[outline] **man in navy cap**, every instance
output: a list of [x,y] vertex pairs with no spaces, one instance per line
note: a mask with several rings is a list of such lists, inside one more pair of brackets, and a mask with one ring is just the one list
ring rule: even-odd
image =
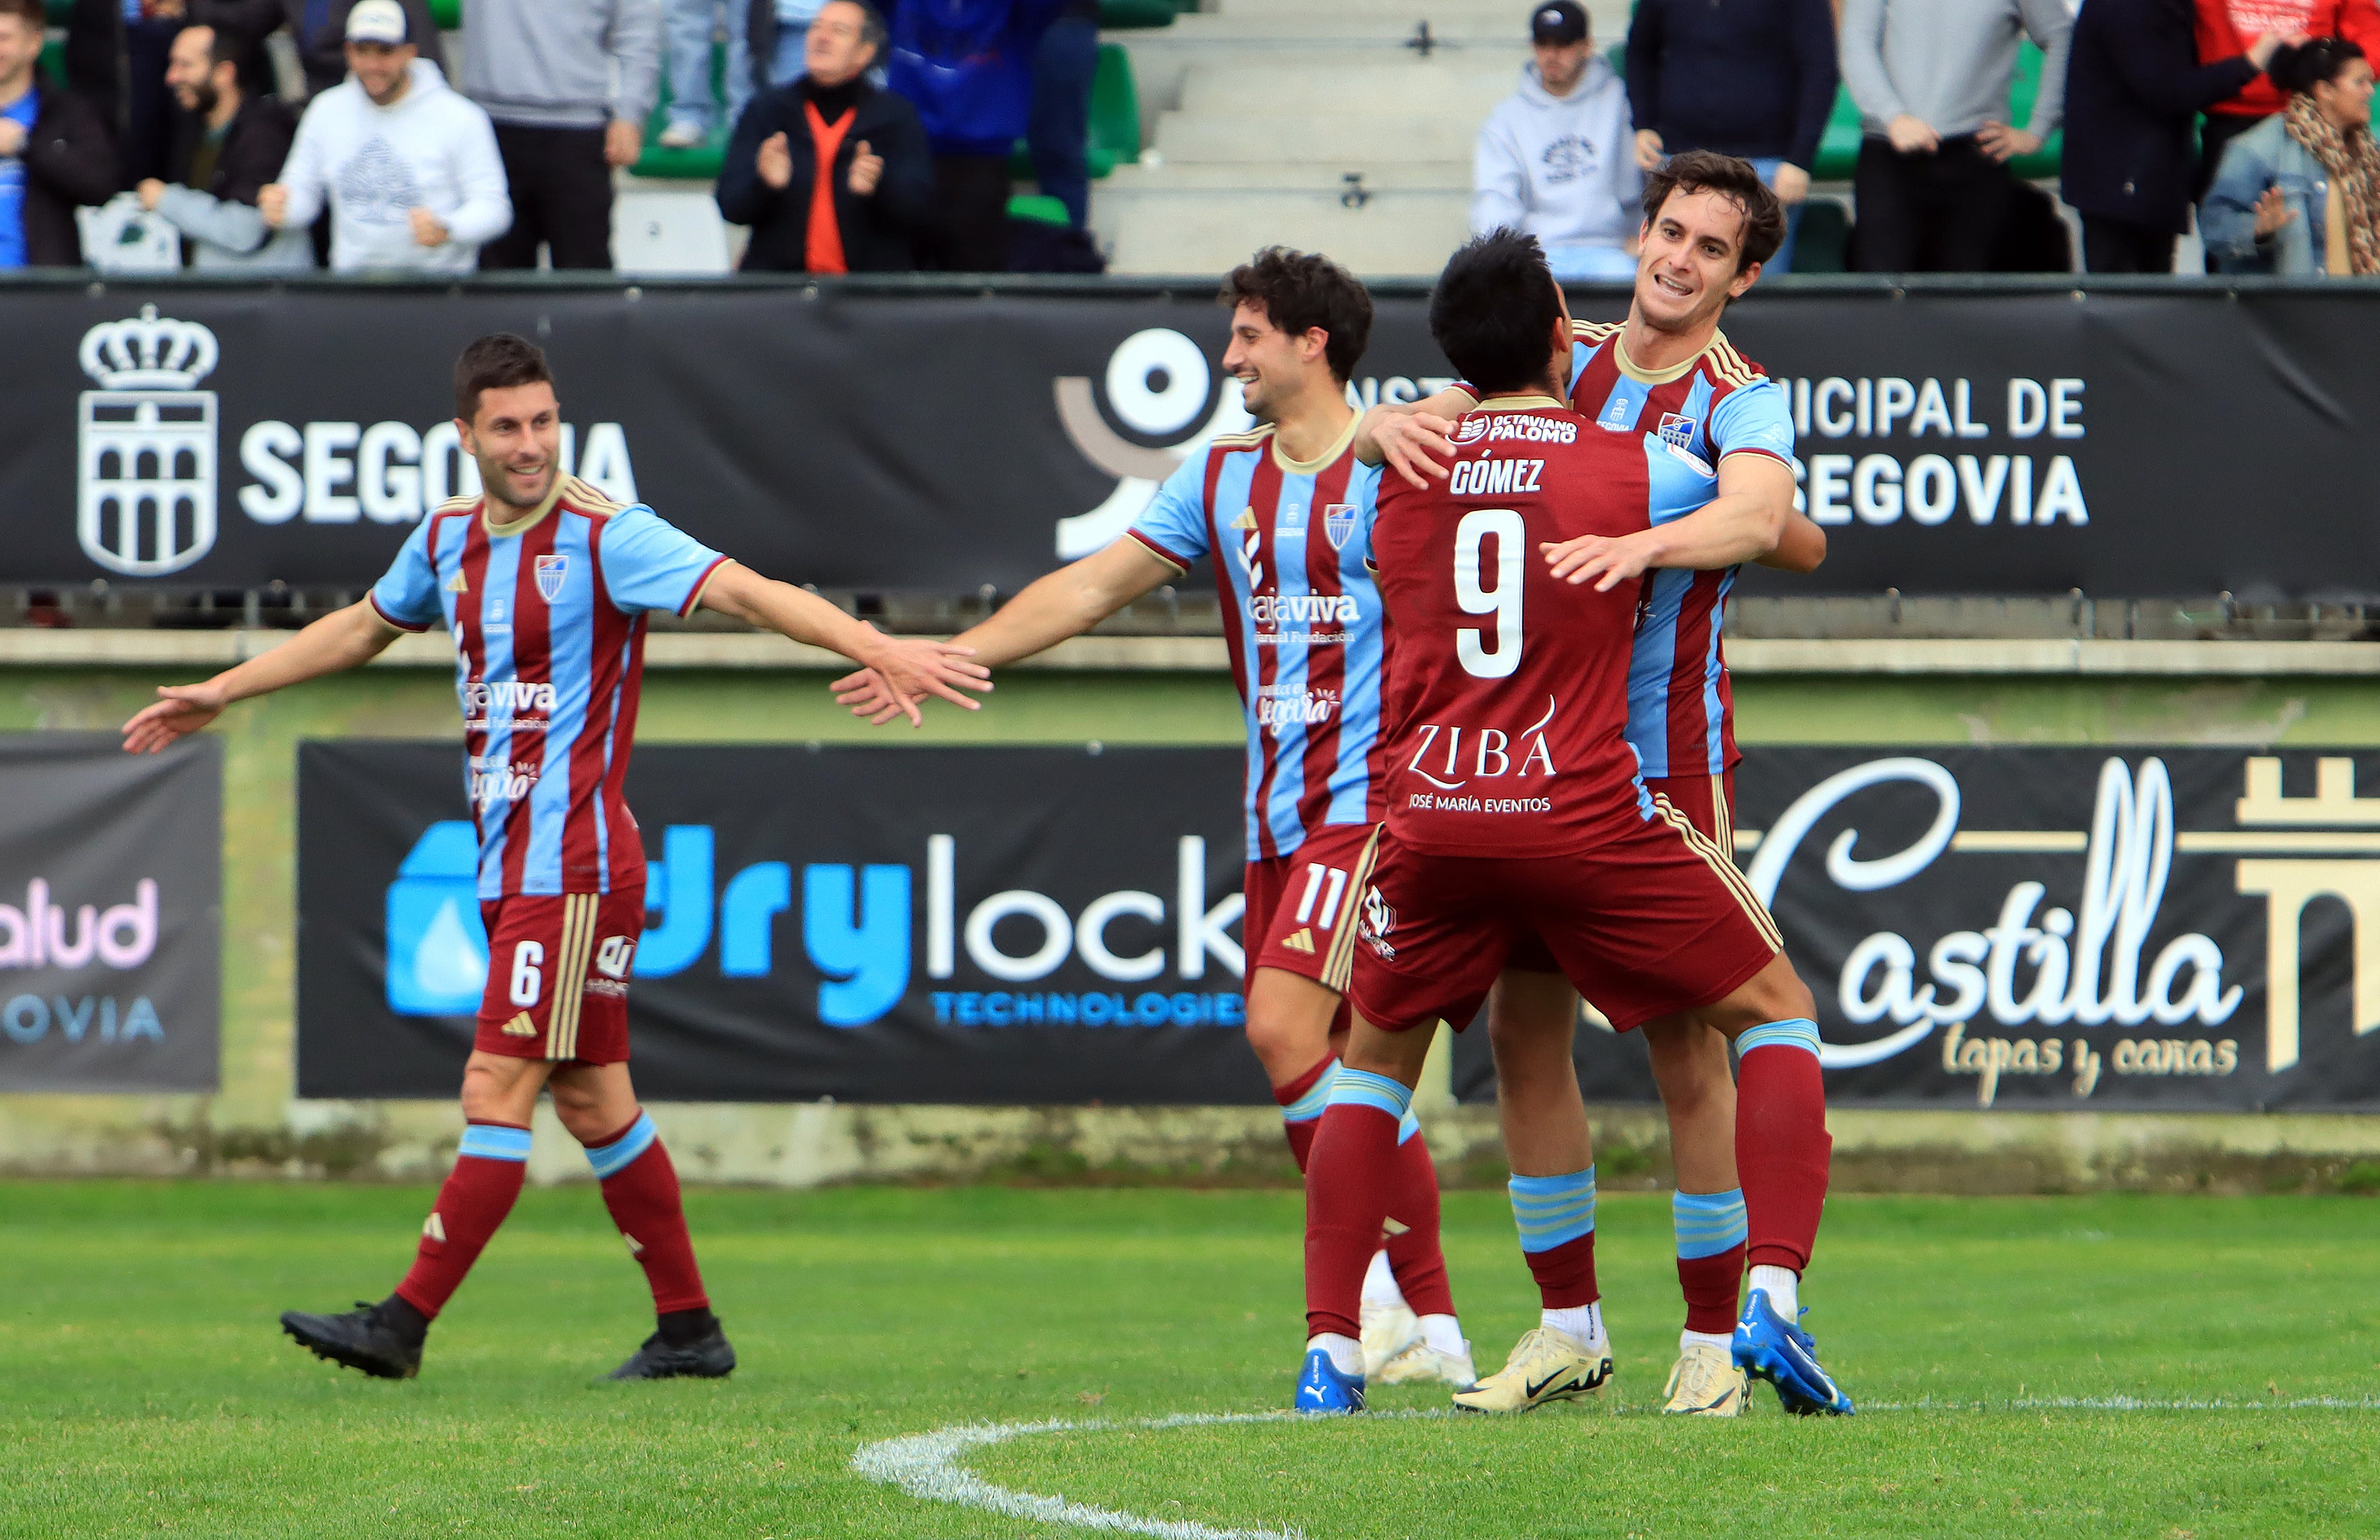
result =
[[1470,225],[1475,235],[1508,226],[1537,236],[1557,278],[1634,277],[1633,244],[1644,177],[1634,156],[1633,125],[1625,88],[1617,74],[1594,53],[1587,14],[1578,0],[1543,0],[1531,14],[1534,60],[1524,68],[1519,91],[1493,111],[1478,135]]

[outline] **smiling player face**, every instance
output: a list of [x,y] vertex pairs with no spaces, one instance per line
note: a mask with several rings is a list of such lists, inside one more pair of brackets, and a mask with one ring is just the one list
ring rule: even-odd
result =
[[1244,302],[1233,310],[1231,342],[1222,359],[1224,370],[1242,383],[1245,407],[1258,422],[1278,422],[1287,404],[1311,386],[1318,370],[1327,378],[1327,367],[1322,364],[1327,335],[1318,328],[1295,336],[1275,326],[1262,307]]
[[541,382],[482,391],[475,418],[470,422],[455,421],[463,447],[477,462],[484,487],[494,501],[523,512],[539,506],[552,490],[558,471],[561,439],[558,402],[551,383]]
[[1673,190],[1642,230],[1633,304],[1641,320],[1658,332],[1690,332],[1713,321],[1728,300],[1748,291],[1759,273],[1756,264],[1736,271],[1745,220],[1744,211],[1732,200],[1713,190]]

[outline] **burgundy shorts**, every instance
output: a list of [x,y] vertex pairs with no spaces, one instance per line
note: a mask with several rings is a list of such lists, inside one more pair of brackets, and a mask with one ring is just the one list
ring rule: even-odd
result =
[[[1720,776],[1689,776],[1645,779],[1648,793],[1666,801],[1732,861],[1734,854],[1732,812],[1734,774],[1731,769]],[[1560,971],[1545,944],[1532,934],[1517,938],[1506,961],[1508,969],[1554,974]]]
[[1439,856],[1403,849],[1385,835],[1365,903],[1350,998],[1358,1013],[1392,1033],[1442,1019],[1458,1025],[1468,1024],[1520,938],[1537,938],[1559,970],[1621,1030],[1721,1000],[1767,967],[1782,947],[1776,927],[1734,866],[1681,815],[1667,809],[1595,850],[1544,857]]
[[626,1002],[630,969],[645,920],[644,892],[640,890],[601,895],[516,896],[480,904],[489,941],[489,972],[475,1034],[475,1049],[509,1057],[597,1063],[625,1062],[629,1057]]
[[1315,981],[1338,993],[1346,993],[1354,946],[1356,913],[1370,873],[1379,826],[1371,824],[1325,826],[1309,831],[1304,843],[1289,855],[1248,862],[1245,872],[1243,934],[1247,978],[1259,967],[1276,968]]

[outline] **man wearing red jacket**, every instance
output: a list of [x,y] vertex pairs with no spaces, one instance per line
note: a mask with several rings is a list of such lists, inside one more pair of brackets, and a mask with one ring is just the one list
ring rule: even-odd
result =
[[[2197,53],[2202,66],[2244,55],[2263,33],[2277,33],[2285,37],[2344,37],[2359,44],[2368,56],[2380,57],[2380,6],[2374,0],[2195,0]],[[2286,107],[2286,91],[2260,74],[2236,95],[2208,108],[2201,135],[2201,158],[2193,201],[2204,200],[2229,140]]]

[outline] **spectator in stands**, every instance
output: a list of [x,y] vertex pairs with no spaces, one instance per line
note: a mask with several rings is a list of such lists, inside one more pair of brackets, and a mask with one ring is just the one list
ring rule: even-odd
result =
[[1763,267],[1764,274],[1787,273],[1817,150],[1838,87],[1834,13],[1828,0],[1639,0],[1627,37],[1626,84],[1633,118],[1638,165],[1649,174],[1669,155],[1700,148],[1749,160],[1787,208],[1785,242]]
[[2369,128],[2375,75],[2359,44],[2326,37],[2275,55],[2267,73],[2290,94],[2285,110],[2231,140],[2200,216],[2203,237],[2220,272],[2298,276],[2380,275],[2380,152]]
[[1007,203],[1011,195],[1010,155],[1028,128],[1034,60],[1041,37],[1066,0],[902,0],[891,18],[888,87],[916,105],[933,153],[939,216],[924,253],[941,270],[1002,273],[1008,266]]
[[[264,18],[256,23],[260,38],[273,30],[275,19],[285,25],[296,42],[310,98],[338,86],[347,76],[349,68],[346,53],[346,19],[358,0],[217,0],[217,4],[237,4],[262,8]],[[408,36],[420,57],[437,67],[443,79],[451,78],[441,38],[425,0],[399,0],[407,18]]]
[[480,250],[481,269],[536,269],[542,246],[553,269],[610,269],[613,170],[633,165],[642,153],[644,126],[656,104],[661,62],[661,0],[471,0],[466,11],[464,90],[493,121],[513,210],[511,228]]
[[1099,12],[1097,0],[1070,0],[1044,34],[1034,59],[1032,104],[1026,136],[1038,190],[1064,203],[1071,224],[1078,229],[1087,225],[1089,190],[1088,121],[1099,54]]
[[42,78],[37,66],[46,39],[43,0],[0,0],[0,270],[26,267],[78,267],[83,261],[75,207],[103,203],[119,189],[121,172],[114,143],[96,107]]
[[[1855,171],[1854,268],[1870,272],[1977,272],[1990,270],[2017,188],[2006,163],[2036,152],[2059,123],[2072,21],[2064,0],[1843,0],[1840,62],[1842,78],[1862,114],[1864,134]],[[1998,120],[2009,109],[2019,41],[2028,34],[2046,55],[2030,124],[2022,130]]]
[[311,243],[302,230],[273,231],[256,206],[262,188],[279,178],[296,132],[294,115],[272,97],[252,96],[241,88],[237,67],[240,39],[211,26],[185,28],[174,41],[165,77],[181,108],[170,180],[149,177],[137,186],[140,201],[181,232],[186,260],[200,268],[298,269],[313,267]]
[[933,217],[933,165],[924,129],[912,104],[870,84],[867,74],[884,49],[883,20],[860,0],[828,0],[807,30],[807,72],[793,84],[758,96],[739,121],[724,159],[715,195],[724,219],[752,227],[743,269],[830,273],[912,270],[917,266],[916,242]]
[[711,74],[713,45],[723,17],[725,36],[724,82],[728,93],[726,121],[731,128],[753,93],[752,67],[747,48],[748,24],[747,0],[669,0],[664,12],[665,61],[671,98],[666,123],[657,141],[664,148],[684,150],[708,143],[719,121],[720,104]]
[[68,18],[64,62],[67,84],[99,108],[115,136],[128,183],[164,174],[171,149],[173,104],[164,79],[168,48],[186,18],[189,0],[75,0]]
[[[2194,0],[2198,59],[2206,65],[2230,59],[2247,53],[2248,41],[2270,30],[2300,38],[2342,37],[2360,44],[2367,57],[2380,56],[2380,6],[2372,0]],[[2213,182],[2229,140],[2285,109],[2289,93],[2267,77],[2252,79],[2236,94],[2207,108],[2201,131],[2199,164],[2192,198],[2203,201]]]
[[2072,37],[2064,102],[2066,117],[2060,195],[2082,215],[2085,266],[2091,273],[2166,273],[2173,271],[2177,239],[2188,227],[2195,167],[2192,130],[2197,113],[2236,94],[2259,77],[2284,37],[2267,30],[2243,55],[2204,65],[2198,63],[2190,0],[2091,0],[2078,15]]
[[1644,176],[1636,160],[1627,88],[1594,51],[1587,16],[1578,0],[1544,0],[1531,15],[1535,60],[1524,67],[1519,91],[1491,111],[1476,139],[1470,226],[1475,235],[1507,226],[1536,236],[1557,278],[1631,277]]
[[463,273],[474,268],[481,244],[504,232],[513,216],[492,123],[483,110],[447,86],[436,66],[417,56],[405,11],[395,0],[357,0],[346,20],[350,79],[315,97],[306,109],[281,180],[261,189],[258,206],[276,230],[308,227],[328,206],[332,214],[332,267],[340,272],[399,269]]

